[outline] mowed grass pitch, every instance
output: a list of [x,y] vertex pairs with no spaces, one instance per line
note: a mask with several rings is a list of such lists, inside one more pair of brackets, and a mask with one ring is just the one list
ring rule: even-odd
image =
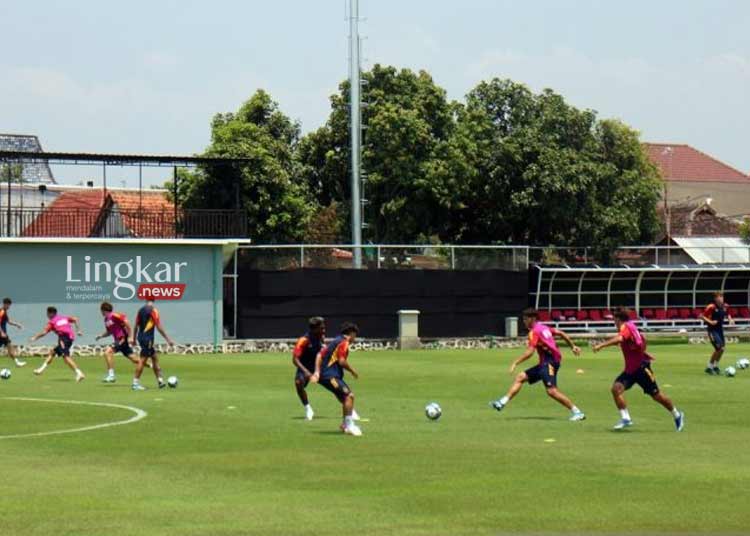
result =
[[[628,395],[636,427],[622,434],[609,431],[618,418],[608,391],[623,362],[615,349],[574,359],[568,350],[559,384],[588,415],[586,422],[569,423],[565,410],[548,399],[540,386],[527,387],[502,415],[486,404],[509,386],[508,364],[517,351],[432,351],[353,353],[351,358],[362,377],[352,381],[365,435],[358,439],[339,434],[340,408],[330,394],[315,386],[309,389],[317,420],[305,423],[292,386],[293,369],[288,355],[165,357],[165,371],[182,379],[178,390],[129,391],[130,366],[119,359],[119,383],[109,387],[98,382],[104,366],[100,359],[80,359],[89,379],[77,386],[62,362],[56,362],[43,377],[32,377],[33,360],[25,369],[13,369],[13,379],[0,382],[0,435],[50,431],[130,418],[131,414],[119,409],[5,400],[13,396],[115,403],[139,407],[150,413],[146,419],[130,425],[74,434],[2,440],[0,533],[4,535],[144,535],[345,534],[469,535],[519,533],[747,533],[750,517],[747,501],[750,485],[750,371],[740,371],[736,378],[709,377],[702,373],[708,346],[654,346],[656,379],[687,415],[687,431],[676,434],[670,415],[635,388]],[[445,411],[440,422],[429,422],[422,413],[426,402],[436,400]],[[731,345],[725,362],[750,354],[749,346]]]

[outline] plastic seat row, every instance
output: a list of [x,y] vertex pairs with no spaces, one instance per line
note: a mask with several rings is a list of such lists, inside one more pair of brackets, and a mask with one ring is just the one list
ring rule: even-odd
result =
[[[539,320],[543,322],[550,321],[590,321],[594,322],[612,320],[613,316],[611,311],[607,309],[588,309],[584,310],[539,310]],[[693,320],[701,318],[704,308],[672,308],[666,309],[642,308],[639,317],[648,320]],[[750,308],[744,307],[735,308],[731,307],[728,312],[735,318],[750,319]],[[632,320],[637,320],[639,316],[635,311],[631,310],[630,315]]]

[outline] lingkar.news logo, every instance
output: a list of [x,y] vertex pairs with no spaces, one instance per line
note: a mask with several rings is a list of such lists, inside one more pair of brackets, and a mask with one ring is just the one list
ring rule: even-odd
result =
[[85,255],[82,262],[76,262],[73,256],[67,256],[66,267],[66,283],[95,284],[110,283],[114,285],[112,293],[114,297],[121,301],[131,300],[135,297],[141,300],[153,299],[164,300],[178,300],[182,298],[187,284],[180,282],[188,266],[187,262],[171,262],[162,261],[145,263],[140,255],[128,260],[115,263],[102,260],[93,261],[91,256]]

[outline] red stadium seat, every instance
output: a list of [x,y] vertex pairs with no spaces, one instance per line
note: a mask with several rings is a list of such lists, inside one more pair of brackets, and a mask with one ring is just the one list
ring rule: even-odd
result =
[[653,319],[654,317],[654,311],[651,309],[644,309],[643,308],[642,313],[643,318],[648,319]]
[[750,308],[746,307],[740,307],[738,317],[741,318],[750,318]]
[[701,308],[694,308],[692,312],[692,316],[697,319],[701,317],[703,313],[703,309]]
[[739,316],[738,315],[738,309],[733,307],[730,307],[728,310],[730,316],[735,317]]
[[602,315],[600,311],[598,310],[591,310],[589,313],[589,317],[591,321],[601,321],[602,319]]
[[632,320],[638,320],[638,316],[635,310],[630,309],[629,312],[629,318]]
[[667,310],[667,318],[670,319],[675,319],[679,318],[679,312],[675,309],[672,308]]
[[666,320],[667,318],[667,310],[663,309],[657,309],[655,312],[655,319],[658,320]]
[[583,321],[588,320],[589,316],[588,312],[585,310],[580,310],[578,311],[577,311],[575,316],[578,321]]
[[558,321],[562,319],[562,313],[558,310],[552,310],[551,313],[551,319],[555,321]]
[[539,321],[544,322],[548,322],[551,318],[550,312],[545,310],[541,310],[539,311],[538,312],[538,317]]
[[606,320],[611,320],[614,318],[612,313],[609,309],[605,309],[602,314],[603,318]]
[[691,315],[691,310],[687,308],[683,308],[679,309],[679,315],[680,319],[689,319]]

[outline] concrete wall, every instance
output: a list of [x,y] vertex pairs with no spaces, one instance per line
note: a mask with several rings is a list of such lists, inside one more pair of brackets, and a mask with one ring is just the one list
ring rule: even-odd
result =
[[[103,301],[110,301],[132,321],[142,301],[143,284],[164,284],[168,290],[178,288],[170,285],[185,284],[181,299],[158,300],[157,305],[167,331],[176,342],[187,344],[220,344],[222,336],[222,243],[207,241],[167,241],[83,240],[74,242],[35,240],[1,240],[0,245],[0,298],[7,296],[13,299],[10,318],[25,325],[23,332],[10,327],[9,334],[14,341],[22,343],[44,326],[46,306],[55,305],[61,314],[80,317],[84,334],[78,341],[82,344],[93,344],[95,336],[105,331],[98,305]],[[43,341],[53,343],[53,335]]]

